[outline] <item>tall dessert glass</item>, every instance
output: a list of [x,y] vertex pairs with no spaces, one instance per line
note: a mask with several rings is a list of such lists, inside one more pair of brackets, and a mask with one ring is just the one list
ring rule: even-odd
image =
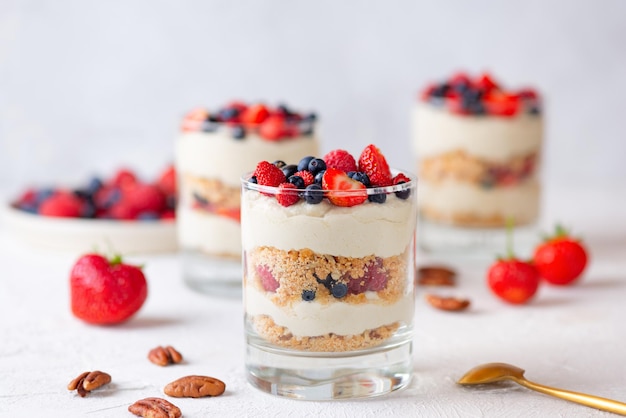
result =
[[296,158],[303,154],[315,154],[318,150],[318,141],[315,134],[316,119],[314,114],[299,114],[282,105],[274,108],[259,104],[233,103],[213,112],[202,109],[195,109],[184,118],[181,133],[176,142],[176,167],[179,184],[179,199],[177,209],[177,228],[184,280],[193,289],[216,296],[241,297],[240,176],[260,159],[277,160]]
[[[310,400],[326,400],[378,396],[406,386],[411,378],[414,301],[415,237],[417,215],[416,178],[406,173],[406,182],[386,187],[373,187],[356,191],[344,188],[317,190],[318,195],[306,191],[263,186],[250,181],[250,174],[242,178],[242,233],[244,266],[243,277],[246,344],[246,364],[249,382],[260,390],[280,396]],[[363,202],[349,207],[342,207],[330,202],[338,198]],[[298,196],[285,207],[284,202],[289,193]]]
[[527,250],[537,238],[541,204],[540,162],[543,139],[543,121],[540,96],[532,89],[506,90],[487,74],[471,79],[463,74],[458,74],[445,82],[432,85],[424,90],[414,110],[414,133],[413,148],[417,163],[420,180],[419,201],[420,223],[420,247],[428,251],[492,257],[495,251],[501,251],[505,246],[507,225],[514,225],[517,250]]

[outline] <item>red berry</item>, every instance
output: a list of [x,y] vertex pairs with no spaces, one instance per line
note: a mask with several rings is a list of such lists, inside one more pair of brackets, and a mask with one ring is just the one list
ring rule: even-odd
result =
[[391,185],[392,178],[389,166],[385,158],[378,148],[372,144],[369,144],[362,152],[359,158],[358,165],[359,171],[361,171],[368,175],[372,186],[386,186]]
[[242,112],[241,117],[241,122],[245,124],[255,125],[263,122],[269,117],[270,113],[266,106],[262,104],[257,104],[249,107]]
[[124,188],[132,186],[137,183],[138,180],[136,174],[132,170],[123,168],[118,170],[110,181],[110,185],[115,187],[119,187]]
[[483,96],[483,102],[486,112],[491,115],[508,116],[513,116],[518,112],[520,105],[520,101],[517,95],[507,94],[494,90]]
[[534,255],[534,263],[541,277],[551,284],[560,285],[569,285],[579,278],[588,263],[588,255],[587,251],[581,242],[571,238],[567,232],[561,228],[557,226],[557,233],[538,246],[535,250]]
[[276,292],[276,291],[280,285],[278,281],[276,280],[268,266],[264,265],[257,265],[255,269],[257,273],[260,278],[263,289],[270,292]]
[[534,296],[537,291],[540,282],[538,272],[532,264],[512,258],[505,260],[500,260],[494,263],[489,269],[487,275],[488,284],[494,294],[507,302],[514,304],[524,304]]
[[296,186],[290,183],[280,183],[278,193],[276,194],[276,198],[279,204],[286,207],[290,206],[298,202],[299,198],[297,190],[298,190]]
[[285,130],[285,117],[278,115],[270,115],[260,126],[259,131],[259,135],[266,139],[274,141],[278,140],[283,137]]
[[59,217],[81,217],[83,213],[84,207],[83,201],[72,193],[65,191],[57,191],[41,203],[39,207],[39,214],[44,216]]
[[401,173],[397,174],[392,180],[392,184],[395,185],[399,184],[406,183],[410,182],[410,179],[405,175]]
[[314,183],[314,177],[310,171],[306,170],[302,170],[304,171],[299,171],[293,174],[294,176],[298,176],[302,178],[304,180],[305,186],[305,187],[309,185]]
[[151,184],[147,184],[137,183],[125,193],[125,202],[130,205],[137,215],[147,212],[158,214],[164,210],[166,205],[166,197],[158,186]]
[[483,73],[478,79],[476,83],[476,87],[480,89],[485,93],[490,92],[495,89],[499,89],[497,84],[491,77],[488,73]]
[[325,172],[322,178],[322,188],[328,192],[327,196],[330,202],[337,206],[350,207],[360,204],[367,200],[367,195],[366,186],[362,183],[351,178],[344,172],[340,170],[332,168],[328,168]]
[[208,118],[209,114],[207,110],[203,108],[196,108],[191,111],[185,115],[182,122],[181,127],[182,132],[191,132],[200,131],[202,126],[203,122]]
[[382,259],[377,257],[372,263],[368,264],[367,270],[365,276],[367,279],[368,285],[367,289],[371,291],[378,291],[382,290],[386,287],[388,276],[384,268]]
[[282,170],[276,166],[266,161],[262,161],[257,164],[254,174],[253,174],[256,178],[259,185],[278,187],[280,184],[285,182],[286,180],[285,176]]
[[161,173],[156,182],[157,185],[165,195],[176,195],[177,192],[176,173],[174,165],[170,165]]
[[356,162],[354,158],[349,152],[342,149],[337,149],[332,151],[331,151],[324,156],[323,159],[327,166],[327,168],[335,168],[347,172],[353,171],[357,171],[357,167]]
[[121,220],[133,220],[137,218],[138,212],[130,201],[126,198],[122,197],[116,202],[108,208],[106,212],[106,216],[112,219]]
[[147,282],[141,268],[123,263],[119,256],[109,260],[98,254],[88,254],[79,258],[72,268],[70,275],[71,308],[74,315],[82,320],[92,324],[116,324],[126,321],[140,309],[147,297]]

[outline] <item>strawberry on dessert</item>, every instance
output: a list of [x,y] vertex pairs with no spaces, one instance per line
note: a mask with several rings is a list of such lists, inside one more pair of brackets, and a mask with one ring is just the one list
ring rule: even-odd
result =
[[[278,160],[291,160],[304,154],[318,153],[318,142],[314,130],[316,117],[314,113],[299,113],[285,105],[273,106],[263,103],[249,103],[235,101],[216,109],[194,109],[183,118],[180,134],[176,141],[176,167],[180,197],[177,209],[177,226],[179,243],[186,254],[197,254],[196,259],[210,258],[234,265],[231,270],[238,281],[238,261],[241,257],[240,226],[240,177],[260,160],[269,161],[266,166],[259,167],[257,175],[259,184],[277,187],[287,180],[281,169],[269,163]],[[285,191],[283,203],[288,204],[293,198]],[[204,266],[194,271],[207,270]],[[304,181],[313,182],[308,176]]]
[[352,351],[381,345],[410,334],[413,311],[413,244],[416,222],[415,178],[408,173],[390,169],[381,150],[369,144],[356,158],[343,149],[333,150],[320,159],[311,154],[296,160],[257,162],[243,184],[242,203],[242,242],[244,253],[244,292],[246,320],[255,337],[270,345],[296,350],[324,352]]
[[414,112],[414,138],[412,142],[420,179],[420,216],[435,224],[465,227],[504,227],[507,219],[513,218],[518,226],[532,224],[539,216],[540,187],[538,171],[543,139],[543,122],[541,97],[535,90],[526,88],[514,90],[507,88],[487,73],[473,77],[464,73],[458,73],[447,80],[427,86],[421,93]]

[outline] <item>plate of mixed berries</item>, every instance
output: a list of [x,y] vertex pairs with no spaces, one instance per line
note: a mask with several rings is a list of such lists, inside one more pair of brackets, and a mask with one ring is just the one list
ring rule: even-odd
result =
[[6,229],[19,239],[35,246],[57,250],[74,252],[101,249],[109,249],[122,253],[170,252],[176,250],[175,210],[177,193],[176,188],[176,174],[173,166],[169,165],[154,180],[144,181],[133,170],[126,168],[118,169],[110,178],[94,177],[76,187],[54,186],[27,188],[4,208],[3,218]]

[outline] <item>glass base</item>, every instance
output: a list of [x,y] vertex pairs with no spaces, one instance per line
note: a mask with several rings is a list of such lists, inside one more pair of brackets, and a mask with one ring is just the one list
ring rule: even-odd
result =
[[[435,223],[421,218],[418,227],[419,246],[423,252],[435,254],[442,254],[464,258],[485,259],[492,260],[498,255],[505,256],[507,247],[507,231],[506,227],[496,228],[476,228],[455,226]],[[513,229],[513,250],[518,257],[523,258],[531,256],[533,248],[541,239],[538,223],[534,223],[529,225],[517,226]]]
[[381,347],[352,353],[326,353],[298,352],[255,346],[248,343],[246,363],[248,381],[257,389],[274,395],[296,399],[317,401],[376,397],[405,387],[410,383],[412,372],[412,342],[408,341],[391,347]]
[[242,298],[242,266],[240,261],[236,260],[216,258],[197,251],[185,250],[181,254],[182,269],[184,282],[191,288],[199,292],[219,297],[232,298]]

